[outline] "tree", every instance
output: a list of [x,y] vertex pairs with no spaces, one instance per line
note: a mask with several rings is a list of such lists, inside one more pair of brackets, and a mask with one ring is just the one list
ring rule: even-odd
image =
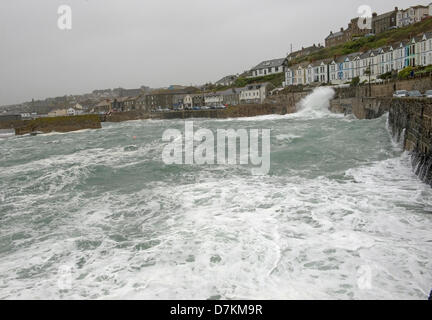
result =
[[245,78],[241,77],[240,77],[236,79],[235,84],[234,82],[235,87],[243,87],[247,85],[247,80]]
[[354,77],[351,82],[350,85],[351,87],[355,87],[359,85],[360,82],[360,78],[358,77]]

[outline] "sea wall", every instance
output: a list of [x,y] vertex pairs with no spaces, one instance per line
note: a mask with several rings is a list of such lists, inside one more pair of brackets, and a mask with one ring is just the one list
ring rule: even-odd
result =
[[418,90],[424,92],[428,90],[432,90],[432,77],[423,77],[414,79],[391,81],[385,81],[378,84],[374,84],[370,86],[366,84],[361,86],[344,88],[339,88],[335,89],[336,93],[335,98],[339,99],[343,99],[357,97],[392,97],[396,90],[405,90],[409,91],[414,90]]
[[0,121],[0,129],[14,129],[17,127],[19,127],[25,125],[26,121],[24,120],[13,120],[11,121]]
[[226,109],[222,109],[198,110],[194,111],[190,110],[166,112],[160,113],[148,113],[141,111],[135,111],[119,113],[115,113],[105,116],[101,116],[101,121],[112,122],[118,122],[142,119],[177,119],[200,118],[220,118],[218,119],[231,118],[250,117],[273,114],[287,114],[296,112],[296,106],[301,99],[305,97],[311,92],[308,91],[302,92],[292,93],[285,95],[271,96],[262,104],[253,104],[233,106]]
[[251,117],[263,115],[276,114],[284,114],[291,113],[295,112],[295,108],[289,108],[280,104],[253,104],[249,105],[242,105],[220,110],[210,110],[188,111],[172,112],[151,114],[153,119],[176,119],[199,118],[215,118],[219,119],[232,118]]
[[402,141],[405,150],[410,152],[412,156],[413,168],[416,174],[423,181],[432,185],[432,100],[424,98],[413,98],[363,97],[343,98],[339,97],[331,101],[331,111],[336,113],[353,114],[360,119],[372,119],[380,117],[387,113],[389,114],[389,125],[392,132],[397,139]]
[[389,125],[394,135],[403,139],[404,149],[408,151],[412,154],[412,161],[414,170],[421,180],[432,186],[432,102],[427,99],[393,99],[390,107],[389,116]]
[[333,99],[330,103],[330,110],[335,113],[354,114],[357,118],[362,119],[372,119],[380,117],[389,111],[390,104],[393,98],[383,97],[355,97],[353,98],[339,98]]
[[15,128],[15,134],[20,135],[38,132],[46,133],[53,132],[67,132],[80,130],[87,129],[97,129],[101,128],[101,123],[100,119],[98,115],[81,115],[79,116],[51,117],[52,118],[40,118],[32,120],[26,120],[19,124]]

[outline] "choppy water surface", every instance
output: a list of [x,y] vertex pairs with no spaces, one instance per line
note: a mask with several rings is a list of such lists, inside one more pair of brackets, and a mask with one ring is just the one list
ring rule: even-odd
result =
[[[409,156],[402,152],[387,130],[385,118],[363,121],[329,114],[321,109],[316,99],[311,99],[306,109],[295,115],[229,120],[194,120],[195,128],[266,128],[271,129],[271,171],[267,177],[251,176],[250,168],[241,166],[167,166],[162,163],[162,132],[168,128],[184,129],[184,121],[135,121],[118,124],[105,124],[101,130],[0,139],[0,299],[80,298],[97,299],[111,298],[170,299],[426,299],[432,286],[432,189],[418,180],[412,172]],[[68,286],[64,287],[65,270],[70,270]]]

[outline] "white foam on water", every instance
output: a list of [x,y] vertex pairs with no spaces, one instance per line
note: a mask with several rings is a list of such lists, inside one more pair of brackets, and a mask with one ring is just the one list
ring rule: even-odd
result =
[[15,130],[11,129],[12,130],[8,129],[0,129],[0,139],[4,139],[9,138],[15,136]]
[[[308,179],[299,172],[289,175],[254,177],[229,167],[208,168],[192,167],[173,182],[166,179],[143,181],[129,189],[106,192],[89,189],[81,190],[83,182],[92,175],[91,168],[96,165],[118,170],[156,160],[164,147],[157,138],[125,152],[124,147],[130,144],[91,148],[64,155],[56,154],[47,158],[21,163],[0,171],[0,177],[9,181],[21,176],[0,203],[1,234],[0,261],[0,298],[7,299],[68,299],[208,299],[426,299],[432,285],[431,188],[419,181],[412,171],[409,155],[404,154],[351,167],[339,180],[323,176]],[[133,122],[105,128],[107,133],[130,135],[129,129],[139,129],[144,123]],[[58,284],[63,265],[71,269],[71,289],[62,289]],[[276,141],[291,141],[300,137],[281,125]],[[365,282],[360,270],[370,270],[370,278]],[[34,179],[25,179],[36,172],[40,174]],[[119,186],[127,189],[130,179]],[[173,174],[175,168],[170,168],[167,175]]]
[[[41,239],[29,247],[15,252],[0,264],[1,279],[0,298],[59,298],[203,299],[214,297],[233,299],[370,299],[423,299],[432,283],[430,253],[432,249],[432,239],[430,232],[432,217],[413,213],[408,206],[431,207],[431,199],[421,195],[431,193],[428,187],[417,181],[410,170],[408,155],[399,158],[391,159],[360,168],[347,170],[347,182],[338,182],[322,178],[309,180],[298,177],[289,177],[273,179],[238,178],[216,181],[203,177],[206,182],[177,186],[166,185],[114,198],[108,195],[87,202],[82,196],[73,201],[85,203],[79,211],[67,218],[65,226],[59,226],[57,238]],[[57,269],[61,265],[72,265],[73,290],[61,292],[55,284],[58,278]],[[372,270],[371,289],[358,288],[358,269],[364,265]],[[96,243],[87,247],[76,243],[92,241]],[[124,240],[106,236],[121,233]],[[128,228],[136,232],[135,236],[127,233]],[[74,228],[82,230],[72,237]],[[149,232],[154,232],[153,236],[143,240]],[[133,199],[144,199],[139,204]],[[18,266],[18,274],[12,272]]]

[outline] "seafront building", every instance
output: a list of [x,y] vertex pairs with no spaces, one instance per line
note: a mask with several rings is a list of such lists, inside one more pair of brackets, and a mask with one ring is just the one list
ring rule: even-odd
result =
[[281,59],[276,59],[265,61],[262,62],[253,68],[251,70],[251,74],[250,78],[264,76],[282,73],[284,72],[284,66],[286,58],[279,58]]
[[261,83],[249,85],[242,90],[240,94],[240,103],[249,104],[259,103],[263,103],[272,88],[271,84],[266,82],[267,83]]
[[285,68],[285,79],[284,86],[316,84],[330,84],[337,85],[351,82],[353,78],[359,77],[361,82],[370,80],[374,81],[384,74],[392,72],[398,72],[409,66],[427,66],[432,65],[432,32],[427,32],[421,36],[415,37],[408,41],[403,41],[384,47],[363,52],[358,52],[338,57],[333,59],[317,61],[309,64],[302,63],[290,66]]

